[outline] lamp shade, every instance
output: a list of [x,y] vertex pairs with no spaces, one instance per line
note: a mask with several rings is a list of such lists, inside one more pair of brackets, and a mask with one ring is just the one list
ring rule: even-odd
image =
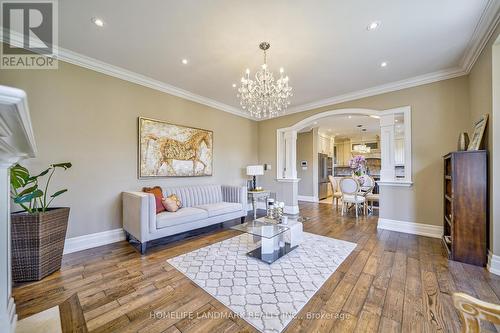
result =
[[247,175],[251,176],[264,175],[264,166],[262,165],[251,165],[246,167],[246,171]]

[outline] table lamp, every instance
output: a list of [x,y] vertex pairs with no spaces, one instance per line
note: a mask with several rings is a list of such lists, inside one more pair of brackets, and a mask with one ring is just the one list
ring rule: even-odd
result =
[[253,188],[251,189],[255,190],[256,188],[256,176],[259,175],[264,175],[264,166],[262,165],[251,165],[246,167],[246,172],[248,176],[253,176]]

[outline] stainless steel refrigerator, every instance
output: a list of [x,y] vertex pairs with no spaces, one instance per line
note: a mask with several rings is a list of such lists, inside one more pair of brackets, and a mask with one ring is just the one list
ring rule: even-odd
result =
[[328,162],[332,160],[325,154],[319,153],[318,156],[318,196],[320,200],[327,198],[328,192],[328,185],[329,181],[328,177],[329,173],[329,167]]

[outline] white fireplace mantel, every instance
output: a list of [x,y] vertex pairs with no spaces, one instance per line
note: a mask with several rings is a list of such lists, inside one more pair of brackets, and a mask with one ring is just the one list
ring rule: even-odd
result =
[[26,93],[20,89],[12,88],[0,85],[0,218],[0,332],[14,332],[17,317],[15,309],[15,305],[12,295],[10,240],[10,203],[9,192],[10,186],[9,171],[9,167],[18,162],[24,159],[34,157],[37,153],[29,112]]

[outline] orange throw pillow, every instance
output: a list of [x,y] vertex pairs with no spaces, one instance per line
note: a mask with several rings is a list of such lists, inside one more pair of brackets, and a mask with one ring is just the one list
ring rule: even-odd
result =
[[151,188],[145,187],[143,188],[143,192],[152,194],[155,196],[156,210],[156,214],[157,214],[166,210],[162,203],[163,195],[161,187],[157,186]]

